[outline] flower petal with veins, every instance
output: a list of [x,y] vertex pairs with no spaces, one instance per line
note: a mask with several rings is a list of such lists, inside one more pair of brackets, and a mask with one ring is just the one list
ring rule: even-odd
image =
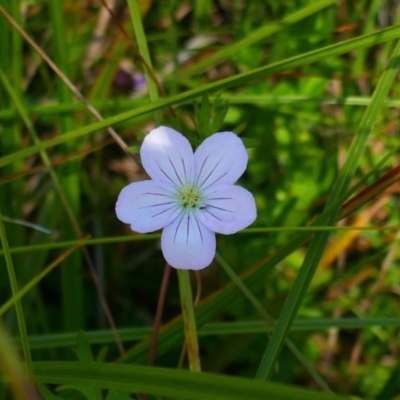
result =
[[215,233],[210,230],[198,221],[194,213],[189,212],[183,213],[170,224],[164,228],[162,235],[161,244],[163,254],[167,262],[175,268],[184,269],[200,270],[210,265],[214,257],[216,249],[216,242]]
[[148,233],[160,229],[169,224],[176,218],[180,211],[179,205],[176,199],[171,192],[170,187],[161,182],[148,180],[130,184],[122,189],[117,201],[116,210],[117,217],[123,222],[131,224],[132,230],[141,233]]
[[180,187],[185,182],[193,180],[194,167],[193,156],[193,150],[188,140],[182,135],[176,131],[167,127],[162,126],[151,131],[145,138],[140,151],[142,163],[144,168],[151,178],[168,184],[172,184],[176,187]]
[[199,209],[198,220],[211,230],[223,234],[233,234],[243,229],[253,223],[256,218],[256,207],[253,195],[248,191],[241,187],[233,185],[222,185],[210,187],[204,194],[205,200],[205,204],[200,211]]
[[196,169],[196,178],[198,186],[205,189],[216,184],[232,184],[236,182],[246,169],[248,158],[247,152],[241,139],[233,133],[229,132],[220,132],[208,137],[199,147],[194,154]]

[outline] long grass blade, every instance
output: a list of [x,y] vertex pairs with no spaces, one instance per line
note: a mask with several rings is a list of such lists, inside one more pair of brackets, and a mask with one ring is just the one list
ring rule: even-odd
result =
[[[354,175],[357,165],[366,145],[370,133],[383,103],[398,71],[400,63],[400,42],[398,42],[394,50],[386,70],[379,81],[374,93],[370,104],[366,110],[358,128],[342,169],[339,174],[324,210],[330,210],[329,214],[324,217],[324,222],[329,226],[337,219],[341,204],[337,204],[338,200],[347,190]],[[285,304],[275,330],[263,356],[256,375],[257,379],[267,379],[271,376],[272,372],[290,328],[317,268],[330,233],[318,233],[313,239],[296,280]]]
[[85,385],[98,388],[124,390],[122,391],[144,393],[173,398],[183,398],[193,400],[242,400],[248,398],[255,400],[264,400],[268,398],[276,400],[302,400],[306,399],[313,400],[351,400],[346,396],[337,396],[304,389],[258,381],[237,377],[206,373],[196,374],[186,371],[163,368],[113,364],[108,363],[68,362],[35,362],[34,366],[37,380],[44,383],[55,384],[64,384]]

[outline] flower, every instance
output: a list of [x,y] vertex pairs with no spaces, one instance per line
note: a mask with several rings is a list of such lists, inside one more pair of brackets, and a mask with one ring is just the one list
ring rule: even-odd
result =
[[200,270],[210,265],[215,255],[216,247],[215,233],[232,234],[250,225],[256,219],[256,207],[253,195],[244,188],[233,185],[246,169],[248,156],[242,141],[234,133],[228,132],[217,133],[207,138],[194,153],[188,140],[178,132],[170,128],[162,126],[151,131],[145,138],[140,150],[143,167],[152,179],[130,184],[122,189],[116,204],[116,215],[122,222],[131,224],[131,229],[140,233],[147,233],[163,228],[161,243],[163,254],[167,262],[174,268]]

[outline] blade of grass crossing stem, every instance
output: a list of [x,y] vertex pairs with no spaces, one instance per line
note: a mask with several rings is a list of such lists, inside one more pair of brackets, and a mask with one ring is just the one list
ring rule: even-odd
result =
[[[29,343],[24,315],[22,305],[20,300],[18,300],[15,305],[22,347],[28,375],[31,376],[32,374],[32,363],[30,350]],[[13,262],[11,255],[9,251],[9,246],[7,236],[3,222],[2,217],[1,208],[0,211],[0,237],[3,249],[8,273],[10,282],[11,289],[13,297],[17,295],[19,291],[16,277],[14,269]]]
[[358,49],[378,44],[393,39],[400,37],[400,26],[395,26],[367,35],[353,39],[348,40],[337,44],[331,45],[278,62],[246,72],[238,74],[228,78],[213,82],[168,98],[125,112],[115,115],[111,117],[67,133],[61,136],[51,139],[0,158],[0,167],[3,167],[19,159],[31,156],[42,150],[58,145],[67,141],[79,138],[93,132],[126,120],[132,118],[140,116],[165,108],[169,106],[186,102],[206,94],[248,83],[253,80],[261,78],[275,73],[293,69],[294,68]]
[[189,67],[179,73],[179,79],[186,79],[212,65],[226,59],[239,51],[260,41],[271,35],[276,33],[287,27],[300,21],[337,2],[337,0],[322,0],[324,1],[313,2],[309,5],[283,18],[278,22],[266,24],[259,28],[243,39],[235,41],[233,44],[221,47],[222,49],[207,57],[203,60],[198,61]]
[[[68,331],[81,329],[84,324],[84,304],[82,262],[81,253],[75,252],[62,265],[61,283],[62,293],[62,309],[64,324],[64,328]],[[68,45],[67,45],[64,19],[63,2],[53,1],[49,1],[50,16],[54,43],[54,52],[55,62],[63,73],[68,77],[70,76],[69,69]],[[60,185],[66,189],[65,194],[72,212],[75,217],[79,220],[79,216],[81,207],[80,203],[79,166],[80,162],[76,160],[72,160],[60,167],[59,174]],[[68,88],[61,80],[57,79],[56,84],[57,96],[60,104],[72,102],[73,96],[71,92]],[[71,131],[74,126],[74,116],[71,112],[59,115],[60,127],[61,133],[65,133]],[[63,226],[64,236],[66,240],[76,239],[75,229],[71,224],[67,215],[63,214],[61,224]],[[72,141],[66,141],[61,148],[61,153],[65,155],[72,154],[79,151],[78,142]]]
[[[216,253],[216,259],[223,268],[227,274],[242,293],[250,302],[260,316],[266,323],[266,329],[271,330],[275,327],[276,323],[275,321],[252,293],[242,281],[235,273],[228,263],[222,258],[220,254]],[[285,343],[292,353],[303,366],[310,374],[315,381],[320,387],[322,389],[327,392],[332,393],[332,392],[327,384],[313,367],[307,360],[293,342],[288,338],[286,338]]]
[[[150,55],[145,34],[143,26],[140,12],[137,0],[128,0],[128,3],[133,26],[140,53],[147,64],[148,68],[152,68],[152,64]],[[159,95],[157,86],[147,68],[144,68],[145,74],[149,95],[151,102],[155,102],[159,99]],[[160,110],[156,110],[154,114],[157,125],[161,125],[162,119],[162,114]]]
[[185,337],[186,348],[188,356],[190,370],[196,372],[200,372],[201,368],[199,350],[197,333],[196,324],[193,301],[191,286],[190,282],[189,271],[178,269],[177,271],[178,275],[180,295]]
[[[397,73],[400,62],[400,40],[396,46],[386,69],[378,83],[370,103],[365,112],[358,128],[342,169],[340,171],[324,210],[331,208],[331,210],[323,220],[323,224],[330,225],[337,220],[340,209],[340,205],[337,201],[346,191],[352,179],[361,156],[364,150],[370,133],[389,90]],[[329,236],[328,231],[315,234],[292,289],[286,301],[274,332],[261,361],[255,378],[266,379],[270,377],[285,340],[305,294],[317,268]]]

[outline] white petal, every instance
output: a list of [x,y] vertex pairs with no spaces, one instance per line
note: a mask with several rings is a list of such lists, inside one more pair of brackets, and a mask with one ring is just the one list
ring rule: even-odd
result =
[[197,220],[196,215],[196,211],[192,212],[184,212],[163,230],[161,243],[164,256],[167,262],[173,267],[180,269],[190,269],[197,270],[202,269],[210,265],[215,255],[216,247],[216,241],[215,234]]
[[195,159],[197,182],[200,187],[207,188],[214,184],[232,184],[236,182],[246,169],[248,157],[247,152],[242,141],[238,136],[231,132],[221,132],[213,135],[208,138],[199,146],[194,155]]
[[172,184],[168,185],[161,182],[148,180],[139,182],[132,183],[124,188],[119,195],[116,205],[116,213],[118,218],[123,222],[131,224],[132,230],[142,233],[151,232],[162,228],[169,224],[176,218],[180,211],[180,207],[174,195]]
[[249,226],[256,218],[257,214],[255,202],[253,195],[248,191],[241,187],[233,185],[221,185],[209,188],[204,194],[204,205],[199,211],[198,218],[206,227],[215,232],[226,234],[232,234]]
[[194,164],[193,150],[188,140],[182,135],[176,131],[167,127],[161,126],[151,131],[145,138],[140,151],[142,163],[144,168],[152,179],[167,183],[172,183],[177,186],[181,186],[186,182],[193,180]]

